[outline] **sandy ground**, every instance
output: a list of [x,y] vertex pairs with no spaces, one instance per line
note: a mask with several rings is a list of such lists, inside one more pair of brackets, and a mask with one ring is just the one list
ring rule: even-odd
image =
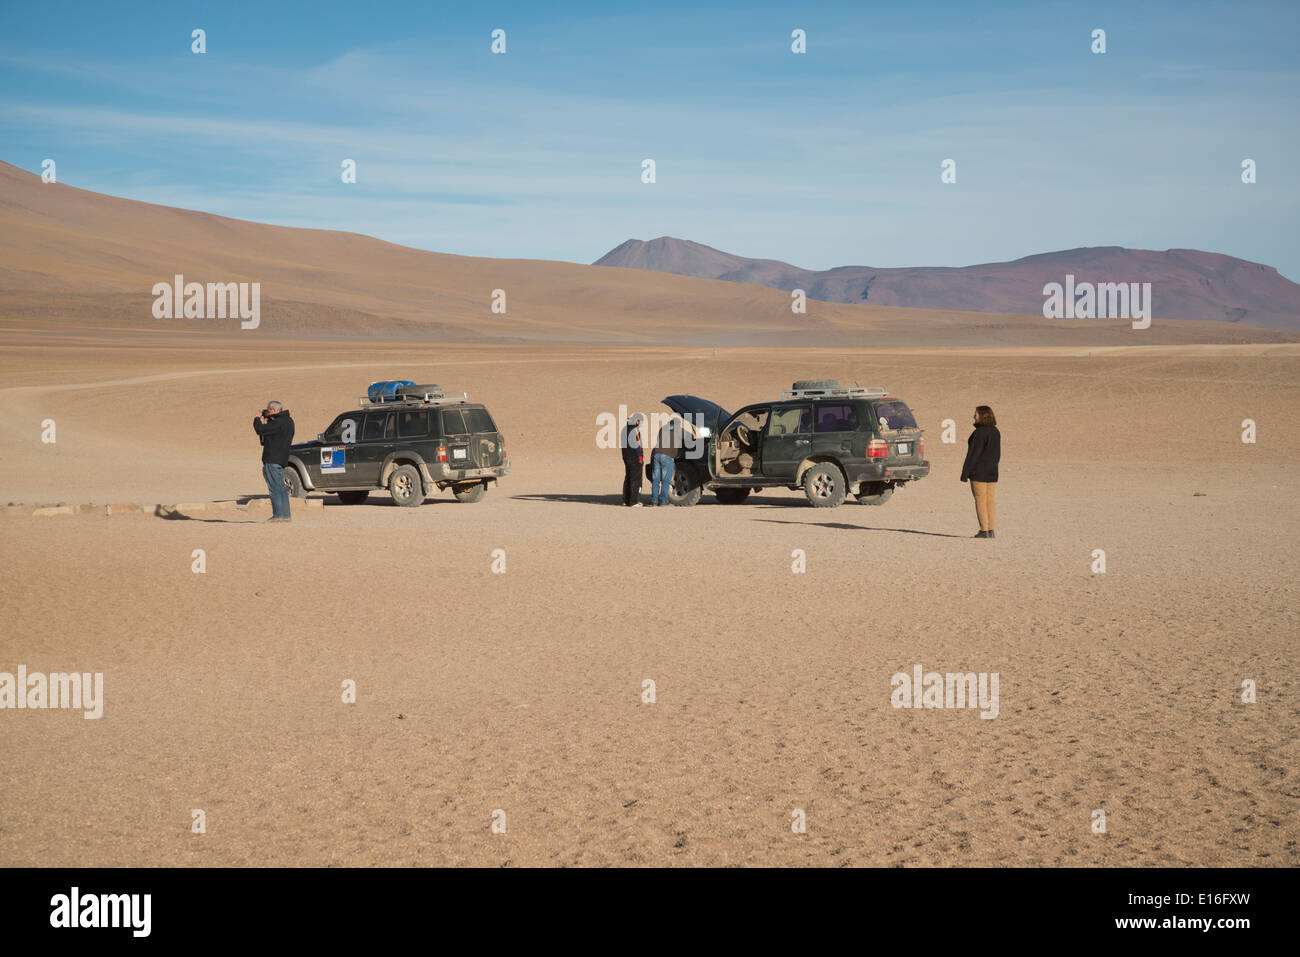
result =
[[[400,345],[0,332],[0,502],[179,502],[263,494],[249,418],[270,397],[285,400],[307,438],[376,380],[402,376],[464,389],[488,404],[505,430],[515,470],[478,505],[437,498],[419,509],[335,503],[275,527],[232,509],[176,522],[146,517],[0,517],[0,670],[104,672],[104,717],[91,722],[70,711],[1,711],[0,865],[380,864],[1289,865],[1298,864],[1297,576],[1300,347],[881,351]],[[619,457],[594,447],[595,415],[620,406],[653,411],[662,395],[693,391],[732,407],[776,395],[797,377],[888,385],[918,410],[934,474],[880,508],[809,509],[795,492],[765,492],[739,507],[616,509]],[[956,480],[971,407],[982,401],[997,409],[1005,440],[997,542],[977,541],[969,491]],[[1000,674],[1000,712],[892,709],[890,677],[914,667]],[[1242,419],[1258,422],[1258,444],[1241,444]],[[207,833],[190,833],[192,809],[206,811]],[[944,418],[957,420],[956,445],[940,441]],[[207,574],[191,573],[193,549],[206,550]],[[1241,703],[1242,680],[1257,682],[1257,703]],[[1091,573],[1093,549],[1106,550],[1107,573]],[[57,443],[40,443],[45,418],[57,422]],[[791,573],[792,550],[806,551],[807,573]],[[506,550],[506,574],[491,572],[493,549]],[[357,703],[341,703],[343,680],[356,681]],[[1106,811],[1106,834],[1092,833],[1094,809]],[[505,811],[506,834],[490,833],[495,810]],[[806,813],[807,833],[791,832],[793,811]],[[655,681],[656,703],[642,703],[643,680]]]

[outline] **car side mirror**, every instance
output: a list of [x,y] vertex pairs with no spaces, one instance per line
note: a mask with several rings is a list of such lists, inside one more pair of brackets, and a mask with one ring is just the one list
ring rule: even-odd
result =
[[322,433],[318,433],[317,436],[317,440],[320,441],[324,441],[324,434]]

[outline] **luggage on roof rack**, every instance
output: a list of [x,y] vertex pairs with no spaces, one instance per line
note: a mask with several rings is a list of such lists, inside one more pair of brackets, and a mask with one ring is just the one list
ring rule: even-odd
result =
[[368,388],[367,397],[372,402],[391,401],[401,388],[416,385],[412,380],[386,380],[372,383]]
[[796,381],[793,388],[782,393],[782,400],[817,398],[855,398],[878,397],[888,395],[888,391],[881,387],[840,387],[834,380]]
[[388,407],[410,407],[439,404],[462,403],[468,401],[467,392],[445,393],[439,385],[418,385],[409,382],[398,386],[389,397],[382,394],[377,399],[373,385],[368,396],[358,398],[358,404],[362,407],[381,405]]
[[445,394],[441,386],[436,384],[424,385],[417,385],[413,383],[406,383],[397,390],[397,398],[402,399],[422,399],[426,396],[441,396]]

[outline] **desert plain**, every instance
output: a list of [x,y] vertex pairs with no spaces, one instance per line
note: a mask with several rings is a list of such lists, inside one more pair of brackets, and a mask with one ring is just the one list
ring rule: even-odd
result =
[[[103,672],[103,717],[63,709],[1,712],[0,863],[7,865],[1002,865],[1294,866],[1300,862],[1300,712],[1297,708],[1300,345],[1282,342],[1114,347],[827,348],[283,339],[264,334],[175,334],[32,321],[0,323],[0,504],[143,502],[145,513],[32,516],[11,508],[0,521],[0,671]],[[797,492],[765,491],[739,506],[621,509],[619,454],[595,445],[601,412],[660,411],[664,395],[694,392],[734,410],[811,376],[890,387],[917,411],[933,473],[883,505],[812,509]],[[397,508],[381,493],[362,506],[301,507],[290,525],[268,525],[251,416],[270,398],[286,402],[302,438],[311,438],[376,379],[434,381],[488,404],[506,437],[513,471],[475,505],[440,494],[416,509]],[[996,541],[977,541],[971,496],[958,477],[972,407],[994,407],[1004,436]],[[891,676],[923,670],[999,674],[999,711],[893,708]],[[249,501],[158,519],[154,503]],[[56,421],[57,441],[41,442],[44,420]],[[1242,443],[1243,420],[1255,421],[1256,442]],[[343,681],[355,681],[356,703],[342,702]],[[955,420],[955,443],[943,442],[943,419]],[[192,571],[194,549],[205,550],[206,572]]]

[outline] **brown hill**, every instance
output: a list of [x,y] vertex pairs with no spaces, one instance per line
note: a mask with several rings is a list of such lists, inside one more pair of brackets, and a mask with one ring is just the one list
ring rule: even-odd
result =
[[[44,184],[38,176],[0,162],[0,325],[26,329],[118,328],[169,335],[238,331],[239,319],[160,319],[153,317],[153,286],[178,274],[199,283],[261,283],[261,326],[245,335],[469,341],[514,341],[689,345],[1059,345],[1087,347],[1171,343],[1296,341],[1295,335],[1214,323],[1159,322],[1142,332],[1119,320],[1044,320],[1040,314],[1012,315],[811,302],[805,315],[792,314],[789,294],[768,288],[640,270],[611,269],[563,262],[472,258],[418,250],[351,233],[271,226],[111,197],[61,184]],[[506,314],[491,312],[493,290],[506,291]]]
[[1079,248],[1031,256],[1013,261],[958,267],[878,268],[852,265],[817,272],[774,260],[746,259],[688,240],[663,237],[649,241],[627,240],[594,263],[761,285],[785,290],[804,289],[810,298],[831,302],[1005,313],[1039,312],[1044,301],[1043,286],[1050,282],[1063,283],[1069,273],[1079,282],[1151,282],[1155,316],[1166,318],[1222,321],[1275,329],[1300,330],[1300,285],[1282,277],[1275,268],[1219,254],[1187,249],[1159,251],[1130,249],[1115,246]]

